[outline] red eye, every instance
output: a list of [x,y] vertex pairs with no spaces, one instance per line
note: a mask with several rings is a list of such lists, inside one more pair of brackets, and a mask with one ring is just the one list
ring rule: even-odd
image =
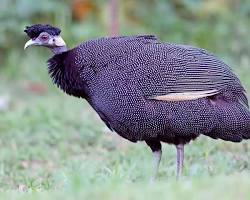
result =
[[48,38],[48,36],[46,35],[42,35],[41,38],[43,40],[47,40]]

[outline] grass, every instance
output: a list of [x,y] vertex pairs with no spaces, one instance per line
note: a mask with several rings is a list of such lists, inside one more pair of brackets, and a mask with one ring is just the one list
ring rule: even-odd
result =
[[[215,140],[202,136],[185,148],[185,164],[184,177],[178,183],[175,179],[175,146],[163,145],[163,157],[158,178],[154,183],[150,183],[151,165],[151,151],[144,143],[133,144],[108,131],[95,113],[84,100],[71,97],[64,94],[53,86],[47,75],[41,58],[30,52],[25,55],[27,59],[21,59],[18,67],[13,64],[1,71],[6,76],[1,75],[0,95],[8,95],[10,99],[10,105],[8,110],[0,112],[0,199],[119,199],[123,200],[138,199],[212,199],[216,198],[225,199],[250,199],[250,162],[249,141],[237,144]],[[31,63],[37,63],[38,66],[32,66]],[[248,86],[250,82],[242,80]]]

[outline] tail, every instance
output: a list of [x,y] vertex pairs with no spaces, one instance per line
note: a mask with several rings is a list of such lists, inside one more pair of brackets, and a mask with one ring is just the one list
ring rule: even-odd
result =
[[250,112],[247,106],[242,105],[242,103],[237,102],[229,103],[225,102],[221,102],[221,103],[214,105],[215,117],[214,121],[216,125],[214,127],[210,132],[205,134],[206,135],[215,139],[219,138],[223,140],[235,142],[240,142],[244,139],[250,139]]

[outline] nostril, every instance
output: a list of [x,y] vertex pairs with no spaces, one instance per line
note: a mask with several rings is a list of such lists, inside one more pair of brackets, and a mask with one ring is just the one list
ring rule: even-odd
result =
[[53,39],[53,42],[55,42],[55,39]]

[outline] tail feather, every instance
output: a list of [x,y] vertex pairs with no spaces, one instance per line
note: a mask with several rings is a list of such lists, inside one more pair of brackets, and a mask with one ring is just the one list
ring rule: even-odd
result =
[[223,103],[218,104],[214,105],[215,115],[215,124],[214,128],[210,131],[211,132],[204,134],[215,139],[219,138],[223,140],[235,142],[239,142],[243,140],[244,139],[250,139],[250,112],[247,107],[238,102],[230,103],[223,102]]

